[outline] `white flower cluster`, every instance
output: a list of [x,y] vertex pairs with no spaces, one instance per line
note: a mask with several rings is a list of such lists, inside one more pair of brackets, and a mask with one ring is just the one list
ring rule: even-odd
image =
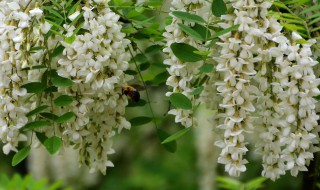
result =
[[[315,42],[309,41],[304,41],[298,34],[294,33],[288,38],[281,32],[282,27],[277,20],[267,15],[269,9],[272,5],[271,1],[258,0],[254,1],[242,0],[229,0],[227,6],[234,12],[220,16],[223,21],[216,25],[224,29],[236,25],[240,25],[236,31],[220,36],[220,40],[210,54],[217,63],[215,70],[211,73],[200,98],[207,103],[208,108],[218,110],[218,114],[214,117],[221,123],[216,127],[225,131],[221,140],[214,143],[223,150],[218,159],[219,163],[225,164],[225,171],[232,176],[239,176],[241,172],[246,171],[246,162],[245,155],[248,150],[246,146],[248,142],[247,134],[257,132],[260,140],[256,145],[258,150],[262,154],[263,168],[262,175],[274,180],[285,174],[289,170],[294,177],[301,171],[306,171],[313,154],[317,149],[319,128],[317,123],[318,117],[315,110],[316,101],[313,97],[319,95],[320,91],[317,87],[320,83],[314,74],[313,67],[318,63],[312,58],[311,45]],[[173,87],[173,91],[167,93],[168,97],[171,93],[178,92],[185,94],[190,100],[197,102],[196,98],[188,93],[193,90],[192,81],[197,79],[197,71],[202,62],[197,65],[183,63],[171,52],[170,45],[175,42],[182,42],[187,43],[201,50],[205,46],[185,35],[176,24],[181,21],[177,18],[173,17],[172,25],[167,26],[165,36],[167,40],[167,47],[163,50],[169,54],[170,59],[165,60],[165,64],[171,66],[168,70],[170,75],[166,84]],[[196,13],[204,19],[203,13],[197,9],[190,10],[194,2],[206,6],[203,2],[197,2],[172,1],[173,10],[179,10]],[[193,124],[190,120],[192,112],[187,110],[173,109],[169,113],[176,115],[176,121],[187,127]],[[221,98],[217,98],[212,94],[211,102],[209,101],[210,93],[220,93]],[[215,82],[216,92],[212,87]],[[214,104],[219,101],[219,108]]]
[[[196,40],[184,34],[184,32],[179,28],[178,23],[182,23],[193,27],[194,23],[186,22],[183,23],[182,20],[172,15],[172,23],[165,28],[166,30],[163,35],[166,39],[166,47],[163,51],[168,54],[169,59],[164,60],[164,64],[169,65],[168,71],[170,76],[167,80],[166,84],[171,87],[172,87],[172,91],[166,93],[166,96],[170,96],[173,93],[181,93],[188,97],[195,105],[199,103],[194,101],[194,96],[190,94],[195,88],[192,85],[196,78],[195,75],[199,73],[198,69],[203,65],[203,61],[194,62],[189,64],[178,59],[173,53],[170,47],[172,43],[185,43],[199,49],[200,51],[206,49],[202,46],[201,41]],[[210,3],[204,0],[173,0],[171,4],[173,6],[169,9],[172,11],[180,11],[187,12],[201,16],[204,18],[208,18],[209,11],[210,7]],[[193,122],[192,110],[187,110],[176,108],[178,109],[172,109],[167,113],[175,115],[175,122],[180,123],[185,127],[189,127],[193,125],[194,121]]]
[[37,40],[27,36],[31,21],[33,20],[34,10],[25,10],[24,1],[14,0],[16,1],[10,1],[4,0],[0,2],[0,81],[0,139],[5,144],[3,147],[3,151],[6,155],[11,151],[18,151],[17,148],[19,141],[26,141],[27,137],[19,131],[28,121],[28,119],[25,115],[30,109],[30,104],[25,103],[27,92],[25,89],[19,87],[26,82],[27,77],[27,72],[22,70],[25,67],[34,64],[35,56],[30,53],[31,60],[25,53],[30,50],[30,44],[39,40]]
[[[318,143],[318,127],[315,106],[316,102],[313,96],[319,95],[318,85],[320,80],[315,77],[312,67],[317,63],[311,57],[311,42],[307,42],[301,45],[301,37],[294,33],[290,40],[281,33],[282,26],[273,18],[267,17],[267,12],[273,3],[266,1],[257,1],[231,0],[234,13],[221,16],[226,22],[219,25],[224,28],[239,24],[238,31],[220,37],[222,42],[217,43],[221,48],[221,56],[216,59],[219,63],[216,69],[224,75],[223,82],[217,82],[217,89],[223,97],[220,107],[225,109],[219,115],[224,118],[224,122],[217,127],[224,129],[224,139],[215,143],[222,149],[218,162],[225,164],[225,169],[231,176],[238,176],[247,169],[244,164],[248,162],[243,158],[247,151],[244,132],[253,132],[253,124],[260,135],[260,142],[257,143],[258,149],[262,154],[263,168],[262,175],[273,180],[286,173],[286,170],[290,170],[292,175],[296,176],[299,171],[307,171],[306,167],[312,158],[316,149],[314,145]],[[257,117],[256,122],[253,117],[254,112]]]
[[[319,118],[316,114],[315,110],[316,106],[316,100],[312,97],[320,95],[320,90],[316,87],[320,84],[320,80],[314,75],[313,67],[318,63],[311,58],[312,53],[310,47],[314,42],[311,40],[300,45],[299,42],[302,38],[294,32],[290,40],[284,37],[274,38],[274,42],[279,42],[279,47],[272,48],[272,56],[275,57],[276,72],[274,74],[274,78],[278,80],[273,83],[274,87],[273,90],[279,98],[278,105],[282,110],[282,120],[279,122],[281,134],[279,136],[279,144],[276,146],[281,147],[280,162],[285,164],[284,166],[286,170],[290,170],[292,176],[296,176],[299,171],[307,171],[306,167],[313,158],[313,153],[318,149],[313,145],[318,143],[318,136],[319,128],[317,122]],[[267,170],[265,175],[268,175]]]
[[[55,106],[51,107],[51,111],[58,115],[71,111],[75,113],[75,117],[62,125],[51,124],[55,126],[42,128],[36,131],[44,132],[48,137],[57,136],[62,138],[64,146],[71,146],[78,150],[80,155],[80,163],[90,166],[90,172],[100,171],[105,175],[107,166],[114,166],[107,156],[115,152],[112,148],[112,138],[115,134],[116,129],[119,133],[123,128],[130,129],[131,125],[124,117],[127,100],[121,93],[122,89],[126,84],[127,78],[124,72],[128,67],[130,56],[126,49],[130,41],[125,38],[125,34],[121,32],[121,26],[118,22],[119,18],[108,6],[108,0],[98,1],[88,1],[82,8],[84,21],[81,28],[81,34],[75,34],[76,27],[67,25],[63,26],[67,32],[66,37],[75,38],[72,42],[55,35],[45,39],[45,34],[50,30],[51,26],[43,17],[43,11],[39,8],[40,3],[34,2],[28,3],[22,0],[6,1],[0,1],[0,109],[0,139],[4,143],[3,150],[6,155],[12,150],[16,152],[19,141],[26,141],[28,137],[19,130],[28,123],[27,113],[41,104],[52,105],[53,99],[61,95],[68,95],[73,97],[74,101],[70,106],[62,108]],[[26,89],[20,87],[24,84],[40,81],[45,69],[31,69],[40,65],[53,69],[49,77],[57,71],[58,75],[72,80],[73,84],[70,88],[59,87],[57,92],[30,97]],[[65,47],[62,57],[50,59],[48,53],[54,50],[59,42]],[[67,17],[72,21],[80,14],[80,10]],[[29,117],[29,123],[37,117]]]
[[257,3],[239,0],[240,1],[231,1],[234,9],[234,13],[220,17],[227,22],[219,25],[223,28],[227,28],[233,25],[239,25],[238,31],[234,34],[230,33],[220,37],[222,42],[216,43],[221,47],[220,56],[216,58],[218,63],[216,70],[224,75],[223,81],[216,83],[218,91],[224,99],[220,105],[221,109],[219,115],[224,121],[218,128],[224,129],[224,139],[216,142],[216,145],[223,149],[217,162],[225,164],[225,170],[232,176],[239,176],[240,172],[244,172],[246,169],[245,165],[247,161],[244,156],[248,150],[245,145],[247,144],[245,141],[244,132],[252,131],[253,127],[251,113],[255,111],[253,103],[253,99],[250,94],[251,88],[250,79],[257,73],[255,67],[261,59],[255,52],[259,45],[255,43],[255,39],[262,37],[259,24],[259,18],[264,22],[266,11],[266,3]]
[[[73,96],[76,100],[72,106],[72,110],[76,115],[75,120],[68,123],[63,132],[63,138],[67,145],[75,145],[79,150],[81,163],[88,165],[91,173],[99,170],[105,175],[107,166],[113,166],[112,162],[108,160],[108,155],[114,153],[111,137],[115,135],[114,128],[117,128],[119,133],[123,128],[130,129],[131,125],[124,117],[125,107],[127,103],[127,99],[121,95],[121,88],[126,85],[126,79],[123,71],[127,69],[130,57],[129,53],[125,50],[130,41],[124,38],[125,34],[121,33],[121,26],[118,22],[119,18],[109,7],[100,8],[95,7],[100,5],[105,6],[108,1],[100,2],[89,1],[87,5],[82,8],[83,11],[84,23],[82,27],[85,30],[84,34],[76,35],[75,41],[70,44],[60,41],[65,48],[63,56],[58,62],[59,66],[57,71],[60,76],[72,79],[74,83],[71,89],[64,90],[68,95]],[[71,35],[75,28],[66,25],[65,27]],[[65,89],[58,89],[62,91]]]

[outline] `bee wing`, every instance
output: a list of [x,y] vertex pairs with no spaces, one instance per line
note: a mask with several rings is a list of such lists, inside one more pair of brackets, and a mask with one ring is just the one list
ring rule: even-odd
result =
[[144,91],[145,89],[146,88],[142,85],[136,84],[130,85],[136,89],[136,90],[140,91]]

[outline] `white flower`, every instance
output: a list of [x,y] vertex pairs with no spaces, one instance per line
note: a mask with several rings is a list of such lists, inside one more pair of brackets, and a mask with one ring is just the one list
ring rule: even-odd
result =
[[75,12],[68,17],[72,22],[80,13],[81,12],[77,11]]
[[42,10],[38,8],[35,8],[29,11],[29,12],[32,17],[35,16],[36,16],[37,20],[38,19],[42,16],[43,12]]
[[46,21],[45,22],[40,24],[40,29],[43,34],[45,34],[50,30],[51,26],[51,24]]
[[3,152],[6,156],[7,155],[11,152],[10,151],[18,152],[19,151],[15,148],[17,147],[12,146],[11,143],[8,143],[4,145],[3,148]]
[[18,3],[16,2],[9,2],[11,3],[7,3],[8,7],[13,11],[16,11],[20,9],[20,7]]

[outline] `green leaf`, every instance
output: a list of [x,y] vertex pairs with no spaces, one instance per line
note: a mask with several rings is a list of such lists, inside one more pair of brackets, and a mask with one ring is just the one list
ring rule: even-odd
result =
[[51,120],[53,120],[53,121],[57,119],[59,117],[56,115],[48,112],[44,112],[39,114],[44,118]]
[[213,64],[206,64],[202,65],[199,69],[199,71],[204,73],[208,73],[212,72],[214,67]]
[[56,47],[51,54],[52,57],[55,57],[61,55],[63,51],[65,48],[64,46],[60,45]]
[[58,77],[59,76],[57,72],[57,70],[51,69],[53,70],[48,70],[47,73],[48,76],[52,78]]
[[51,0],[51,1],[56,7],[60,9],[63,8],[56,0]]
[[31,48],[30,48],[29,52],[33,53],[46,48],[47,47],[41,46],[36,46]]
[[209,39],[211,40],[223,35],[228,33],[234,30],[237,30],[239,26],[239,24],[237,25],[235,25],[228,28],[220,31],[212,35]]
[[[292,4],[293,5],[293,9],[295,9],[301,6],[305,7],[303,5],[308,3],[312,1],[313,0],[292,0],[289,2],[285,2],[288,4]],[[307,4],[306,6],[308,6]]]
[[[30,174],[29,174],[22,179],[22,182],[19,183],[23,186],[21,187],[26,187],[30,184],[31,184],[35,183],[32,178]],[[23,189],[25,188],[21,188]]]
[[75,113],[73,112],[68,112],[62,115],[56,119],[55,118],[55,122],[59,123],[63,123],[66,122],[71,119],[75,116]]
[[131,126],[140,126],[148,123],[152,121],[152,118],[143,116],[139,117],[138,117],[130,119],[129,121],[131,124]]
[[210,54],[212,52],[210,51],[194,51],[194,53],[202,56],[206,56]]
[[137,54],[134,58],[137,62],[144,63],[148,62],[148,58],[143,54]]
[[132,24],[126,23],[124,24],[123,25],[123,26],[121,30],[121,32],[125,33],[130,34],[136,33],[137,31],[133,26]]
[[44,105],[40,106],[31,111],[26,114],[27,118],[28,117],[32,116],[41,112],[49,107],[48,105]]
[[143,13],[145,9],[144,7],[136,7],[135,10],[136,11],[140,13]]
[[[59,20],[60,19],[55,20],[55,22],[54,22],[50,20],[46,17],[45,20],[46,21],[52,25],[51,29],[53,30],[57,29],[61,29],[59,30],[63,31],[65,30],[64,27],[61,26],[61,24],[63,21],[63,19]],[[61,36],[62,34],[58,32]],[[56,19],[55,17],[54,19]]]
[[22,161],[29,155],[31,148],[32,147],[29,146],[25,147],[17,152],[14,156],[12,160],[12,166],[16,166],[18,164]]
[[149,1],[145,1],[144,3],[147,7],[148,6],[153,9],[155,8],[159,8],[159,7],[163,6],[163,4],[162,0],[153,0]]
[[193,95],[199,95],[204,89],[204,87],[202,86],[199,87],[193,90],[190,94]]
[[134,18],[138,16],[140,16],[141,13],[136,11],[137,10],[132,10],[126,14],[125,17],[130,19]]
[[[62,189],[62,187],[64,184],[65,183],[61,180],[57,180],[59,181],[55,181],[54,183],[49,186],[47,190],[57,190]],[[63,189],[66,190],[71,190],[71,188],[69,189]]]
[[36,94],[31,94],[30,96],[29,94],[23,102],[24,103],[26,103],[30,101],[32,97],[36,96]]
[[9,186],[11,190],[12,189],[16,188],[19,189],[23,189],[22,182],[23,184],[23,180],[22,177],[18,174],[16,173],[11,180],[11,181],[8,186]]
[[285,13],[281,13],[281,16],[285,17],[283,18],[295,19],[303,21],[303,19],[302,19],[296,15],[295,14]]
[[164,21],[165,19],[165,24],[166,26],[171,24],[173,20],[174,19],[170,16],[169,16],[165,17]]
[[155,76],[152,80],[152,83],[158,85],[159,85],[166,82],[166,81],[169,76],[168,72],[166,71],[161,73],[160,73]]
[[314,31],[320,30],[320,25],[319,27],[314,28],[310,31],[312,32],[316,32]]
[[133,70],[127,70],[123,72],[128,75],[136,75],[139,73]]
[[82,28],[84,24],[84,22],[81,22],[74,31],[72,36],[70,37],[74,36],[75,38],[73,39],[72,37],[72,43],[76,38],[77,37],[75,37],[78,33]]
[[297,44],[308,44],[309,42],[304,39],[299,39],[295,41]]
[[149,46],[149,47],[145,49],[145,53],[153,53],[161,51],[163,48],[163,46],[159,45],[153,45]]
[[23,128],[24,131],[29,130],[30,130],[43,127],[50,126],[50,123],[46,121],[32,121],[34,122],[27,123]]
[[63,37],[61,38],[65,38],[65,36],[59,32],[51,28],[49,32],[47,33],[51,32],[57,35],[58,36]]
[[47,10],[52,14],[62,19],[64,19],[64,17],[56,10],[55,10],[50,6],[42,6],[39,8]]
[[129,101],[128,105],[126,106],[129,107],[138,107],[146,105],[147,103],[145,100],[141,99],[137,102]]
[[[177,146],[177,145],[176,141],[174,141],[164,144],[163,145],[166,150],[171,153],[172,153],[176,152]],[[160,141],[160,142],[164,141],[168,136],[169,138],[169,134],[163,130],[159,129],[157,129],[157,134]]]
[[58,88],[55,86],[51,86],[47,88],[43,91],[47,93],[56,92],[58,91]]
[[132,35],[134,39],[138,40],[149,39],[150,39],[151,34],[150,36],[148,33],[148,35],[141,32],[143,31],[138,31],[138,32]]
[[316,18],[309,22],[308,25],[311,25],[320,21],[320,17],[319,17],[317,18]]
[[268,179],[263,177],[262,177],[258,177],[256,178],[252,180],[251,180],[245,184],[245,189],[248,190],[255,190],[260,188],[261,186],[262,188],[263,182],[264,182]]
[[44,145],[49,153],[52,154],[54,154],[60,149],[62,142],[60,138],[56,136],[52,136],[54,137],[51,137],[47,139],[44,141]]
[[292,11],[283,3],[279,1],[273,1],[273,5],[277,6],[277,7],[285,9],[290,12]]
[[144,71],[148,69],[150,67],[150,63],[146,62],[148,63],[143,63],[139,65],[139,69],[140,71]]
[[179,138],[181,137],[191,130],[191,127],[187,128],[186,128],[179,131],[168,137],[164,140],[160,143],[162,144],[168,143],[174,141]]
[[285,23],[294,23],[299,25],[303,25],[304,20],[297,16],[293,14],[285,13],[272,12],[270,13],[269,14],[269,15],[277,19],[278,20],[280,20],[284,22]]
[[204,26],[203,26],[199,24],[195,24],[192,28],[193,30],[197,32],[197,33],[201,35],[202,39],[206,39],[205,40],[209,38],[211,35],[211,33],[209,29]]
[[41,79],[41,83],[46,84],[47,84],[48,78],[48,72],[49,74],[48,70],[44,70],[46,71],[42,74]]
[[36,136],[41,143],[42,144],[44,144],[45,140],[49,138],[43,133],[37,132],[36,131]]
[[1,188],[3,189],[0,190],[6,190],[4,189],[2,187],[3,185],[4,187],[8,186],[8,185],[10,182],[10,180],[8,176],[3,173],[0,175],[0,184],[2,185]]
[[21,86],[21,88],[25,88],[26,89],[28,93],[39,93],[44,91],[46,87],[46,85],[42,83],[38,82],[31,82],[26,84],[25,84]]
[[297,14],[301,15],[312,11],[319,11],[320,9],[320,5],[315,5],[317,6],[311,6],[308,8],[303,9],[302,11]]
[[75,35],[71,35],[73,36],[67,37],[65,38],[64,41],[69,44],[72,44],[75,40],[76,39]]
[[183,43],[172,43],[171,46],[170,46],[175,56],[182,61],[187,62],[195,62],[199,61],[203,59],[202,56],[198,55],[199,54],[194,53],[194,51],[198,51],[197,49],[190,45]]
[[201,17],[197,15],[186,12],[178,11],[173,11],[172,14],[176,17],[183,20],[191,22],[206,23],[206,21]]
[[291,31],[299,31],[297,30],[305,31],[305,28],[304,27],[293,24],[291,24],[281,23],[282,27],[283,26],[287,29]]
[[[217,176],[216,180],[218,184],[218,188],[219,186],[222,190],[223,189],[238,190],[242,185],[243,184],[239,181],[238,180],[226,177]],[[242,189],[244,189],[243,187]]]
[[320,17],[320,12],[315,14],[309,15],[306,19],[306,20],[310,20],[311,19]]
[[62,95],[60,96],[54,100],[54,104],[57,106],[67,106],[71,104],[73,100],[73,97],[71,96],[66,95]]
[[67,78],[61,77],[62,76],[57,76],[53,78],[52,81],[53,85],[60,87],[69,87],[73,85],[73,81]]
[[203,78],[201,78],[198,84],[198,86],[199,86],[205,83],[209,78],[206,74]]
[[213,15],[217,17],[221,17],[220,16],[225,14],[227,10],[226,4],[225,4],[223,0],[212,0],[212,7],[211,5]]
[[191,102],[184,94],[180,93],[174,93],[172,94],[171,94],[170,98],[169,98],[172,105],[173,105],[177,108],[186,109],[192,109],[192,104]]
[[47,67],[43,65],[35,65],[37,66],[27,67],[26,67],[21,70],[29,70],[42,69],[46,69]]
[[196,31],[191,28],[190,27],[180,23],[178,23],[178,26],[188,35],[193,38],[197,40],[204,40],[200,34]]

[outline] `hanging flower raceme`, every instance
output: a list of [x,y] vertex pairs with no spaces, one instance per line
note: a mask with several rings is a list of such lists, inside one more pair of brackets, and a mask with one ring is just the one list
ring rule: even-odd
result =
[[259,150],[262,150],[263,156],[263,170],[262,175],[274,180],[286,173],[286,170],[290,170],[292,176],[296,176],[299,171],[307,171],[306,167],[313,157],[313,153],[318,149],[313,145],[318,143],[318,125],[317,123],[318,117],[315,112],[316,100],[312,97],[319,95],[319,91],[317,87],[320,81],[314,76],[313,67],[317,62],[311,58],[311,51],[310,47],[314,42],[310,41],[299,44],[302,39],[298,34],[294,33],[290,39],[282,35],[274,36],[271,39],[273,46],[268,49],[268,54],[273,59],[268,63],[270,69],[268,77],[270,98],[268,100],[268,110],[262,108],[261,112],[265,111],[270,113],[264,115],[265,131],[261,135],[262,142],[258,144]]
[[239,25],[238,30],[234,33],[221,36],[221,42],[217,43],[221,48],[220,56],[216,59],[218,63],[216,70],[221,73],[224,77],[223,81],[216,83],[218,91],[224,99],[220,105],[221,109],[219,114],[223,119],[223,123],[217,127],[225,130],[224,139],[215,143],[222,149],[218,162],[226,165],[225,169],[231,176],[239,176],[240,172],[244,172],[246,169],[245,165],[247,162],[244,156],[248,150],[245,145],[245,139],[244,132],[253,131],[251,113],[255,111],[253,104],[253,99],[250,94],[251,86],[250,82],[252,78],[256,73],[255,67],[261,59],[255,53],[256,48],[260,46],[253,41],[260,35],[259,27],[260,11],[260,3],[247,5],[245,1],[232,1],[232,6],[234,10],[233,14],[222,16],[226,23],[219,24],[222,28],[227,28],[233,25]]
[[17,148],[19,142],[28,140],[24,134],[20,133],[20,129],[29,121],[25,115],[30,109],[30,104],[26,104],[25,102],[27,90],[19,87],[24,84],[27,78],[27,73],[22,70],[24,66],[28,62],[26,52],[30,50],[30,45],[26,38],[28,36],[27,31],[31,21],[32,17],[29,12],[24,10],[24,8],[19,1],[0,1],[0,73],[0,139],[5,144],[3,147],[3,152],[8,155],[10,151],[18,151]]
[[[287,39],[281,32],[282,27],[274,18],[266,16],[272,2],[257,1],[232,1],[233,14],[221,16],[227,23],[218,24],[224,28],[239,24],[238,31],[220,37],[221,42],[217,43],[221,48],[220,56],[216,59],[219,63],[216,70],[224,75],[224,81],[216,83],[218,92],[222,95],[223,101],[219,106],[225,110],[219,114],[225,121],[217,127],[225,129],[224,139],[215,143],[223,149],[217,162],[225,164],[225,169],[230,175],[237,176],[246,169],[244,165],[247,161],[243,157],[248,150],[245,146],[245,131],[253,131],[253,124],[260,135],[260,140],[257,144],[258,150],[262,153],[263,169],[262,175],[273,180],[286,173],[286,170],[290,170],[292,175],[296,176],[299,171],[307,171],[306,166],[311,160],[316,149],[314,145],[318,143],[317,136],[318,128],[315,108],[316,100],[312,97],[319,94],[317,87],[319,83],[313,72],[313,67],[317,62],[312,59],[310,47],[312,43],[308,42],[302,45],[298,41],[303,39],[294,33],[291,40]],[[251,116],[253,111],[256,111],[257,123]]]
[[[262,155],[263,168],[262,175],[274,180],[285,174],[288,169],[295,177],[299,171],[305,171],[307,165],[313,157],[313,153],[317,150],[314,145],[318,143],[318,135],[317,116],[315,110],[316,101],[313,97],[319,94],[317,87],[319,83],[313,72],[313,66],[317,63],[311,58],[312,54],[310,47],[313,42],[309,41],[301,44],[302,38],[295,33],[288,39],[282,32],[282,27],[279,22],[267,14],[273,2],[263,1],[230,0],[229,7],[232,13],[220,16],[223,22],[217,22],[216,26],[226,30],[238,25],[237,30],[219,36],[220,40],[212,47],[212,51],[206,59],[213,57],[217,64],[214,70],[206,76],[210,78],[202,85],[201,101],[208,103],[207,107],[219,111],[214,120],[221,121],[217,128],[225,130],[222,139],[215,144],[222,149],[218,162],[226,165],[224,170],[233,176],[238,176],[247,169],[244,165],[248,162],[244,157],[248,150],[246,146],[248,141],[245,134],[257,132],[260,140],[256,145],[258,150]],[[201,51],[205,51],[205,45],[198,43],[190,33],[185,34],[186,29],[181,23],[181,17],[177,16],[177,11],[194,13],[205,18],[198,8],[202,8],[205,4],[199,1],[195,2],[173,1],[172,6],[172,24],[166,27],[165,36],[167,40],[167,46],[164,50],[171,57],[163,62],[170,66],[168,70],[170,75],[167,81],[167,85],[173,88],[173,92],[168,92],[167,96],[176,93],[182,93],[197,105],[199,96],[193,96],[193,84],[201,79],[197,73],[203,62],[199,61],[192,65],[192,69],[187,69],[190,65],[183,62],[183,58],[175,51],[174,46],[178,43],[183,43],[191,45]],[[176,116],[176,121],[187,127],[192,126],[192,111],[177,108],[168,112]],[[220,94],[221,98],[215,98],[216,93]],[[215,82],[216,91],[211,88]],[[219,100],[219,109],[215,105]],[[188,23],[191,27],[193,23]]]
[[[112,148],[112,138],[116,131],[120,132],[123,128],[130,129],[130,124],[124,117],[125,107],[127,103],[126,97],[122,95],[122,89],[126,84],[127,78],[124,72],[128,67],[130,56],[126,49],[130,41],[125,38],[125,34],[121,32],[121,26],[118,21],[120,17],[108,7],[108,1],[89,1],[84,4],[79,4],[75,11],[69,3],[63,7],[69,11],[63,27],[57,24],[64,15],[57,15],[59,11],[52,14],[52,10],[45,7],[41,7],[44,2],[24,4],[23,1],[1,1],[0,16],[1,45],[0,54],[0,67],[1,71],[0,80],[0,103],[1,107],[0,118],[1,127],[0,138],[5,145],[2,150],[7,154],[12,150],[16,152],[19,141],[24,141],[28,138],[20,129],[36,131],[38,137],[42,142],[46,141],[73,147],[79,151],[81,164],[89,165],[91,173],[99,170],[105,175],[107,166],[114,166],[107,156],[115,152]],[[57,151],[59,147],[48,150],[52,154]],[[50,14],[45,19],[44,14]],[[49,108],[48,112],[42,111]]]
[[[105,6],[107,2],[100,2],[88,1],[91,2],[82,8],[84,20],[82,28],[88,31],[83,34],[77,35],[74,41],[70,44],[63,41],[61,43],[65,48],[64,53],[64,57],[58,61],[59,65],[57,71],[60,76],[73,79],[74,84],[71,89],[66,90],[67,94],[76,98],[72,110],[75,114],[75,120],[67,125],[63,133],[63,138],[66,138],[66,142],[75,143],[79,149],[81,163],[87,164],[91,168],[91,172],[98,170],[105,174],[107,166],[113,166],[112,162],[108,160],[108,155],[114,153],[111,137],[115,134],[114,129],[117,128],[119,132],[124,128],[130,129],[130,124],[124,117],[125,108],[127,101],[125,97],[121,95],[121,88],[127,84],[124,72],[127,68],[130,57],[129,53],[125,49],[130,41],[124,38],[126,36],[120,31],[122,26],[118,23],[119,17],[107,7],[101,8],[95,8],[100,5]],[[75,27],[63,26],[68,29],[71,35],[74,33]]]
[[296,176],[299,171],[307,171],[307,166],[313,158],[313,153],[319,149],[314,145],[318,143],[318,135],[319,127],[317,121],[319,118],[315,111],[317,101],[312,97],[320,95],[318,87],[320,81],[314,74],[313,67],[318,63],[311,58],[312,53],[310,47],[315,42],[311,40],[302,44],[298,42],[303,38],[294,32],[291,39],[288,42],[286,48],[283,53],[282,62],[276,62],[277,66],[283,65],[287,65],[287,69],[281,69],[279,74],[282,74],[284,90],[281,95],[280,98],[282,102],[280,104],[284,110],[285,123],[284,127],[286,132],[286,136],[282,140],[285,145],[283,148],[281,158],[285,161],[287,170],[290,170],[291,175]]
[[[205,49],[202,45],[201,40],[196,40],[186,35],[180,27],[179,24],[183,24],[191,27],[196,24],[193,22],[188,22],[181,19],[175,16],[171,12],[172,21],[170,25],[166,26],[166,32],[163,34],[166,39],[166,48],[162,51],[168,53],[169,59],[164,60],[164,64],[169,65],[168,71],[170,76],[169,77],[166,84],[173,89],[165,95],[169,96],[175,93],[180,93],[184,94],[187,98],[193,102],[194,106],[198,104],[198,100],[191,93],[195,88],[193,84],[197,78],[196,76],[199,72],[199,68],[203,65],[203,61],[198,61],[191,63],[185,62],[178,59],[174,54],[171,47],[175,43],[182,43],[190,45],[201,50]],[[206,1],[202,0],[190,1],[185,1],[175,0],[170,4],[173,6],[169,9],[173,12],[176,11],[186,12],[198,15],[204,18],[208,18],[210,4]],[[192,110],[176,108],[177,109],[172,109],[167,113],[175,115],[175,122],[180,123],[185,127],[189,127],[193,125],[193,121]]]

